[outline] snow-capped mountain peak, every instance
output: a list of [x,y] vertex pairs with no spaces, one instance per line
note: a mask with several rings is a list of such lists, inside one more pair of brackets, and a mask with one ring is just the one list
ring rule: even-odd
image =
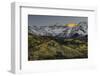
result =
[[[78,26],[72,27],[62,25],[56,26],[57,25],[52,26],[54,25],[50,26],[28,26],[28,32],[36,35],[45,36],[53,36],[62,37],[66,37],[67,38],[72,37],[77,34],[77,36],[83,36],[87,35],[87,29],[88,27],[87,22],[81,22],[78,24],[76,25]],[[73,26],[72,24],[71,26]]]

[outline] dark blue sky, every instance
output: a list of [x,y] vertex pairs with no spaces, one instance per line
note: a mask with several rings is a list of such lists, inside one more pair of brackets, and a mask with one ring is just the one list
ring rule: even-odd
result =
[[88,22],[88,18],[86,17],[81,17],[67,16],[54,16],[40,15],[28,15],[28,26],[32,26],[36,25],[43,26],[48,26],[56,24],[56,23],[61,24],[75,23],[78,23],[82,21],[83,23],[83,21]]

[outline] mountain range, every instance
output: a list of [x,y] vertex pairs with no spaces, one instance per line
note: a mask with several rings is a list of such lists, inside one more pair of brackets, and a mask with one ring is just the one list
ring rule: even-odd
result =
[[28,26],[28,33],[30,33],[34,35],[45,36],[59,37],[68,38],[82,37],[87,36],[88,32],[88,28],[87,30],[88,26],[87,22],[80,22],[77,24],[78,25],[73,27],[62,25],[58,25],[60,24],[56,25],[58,24],[50,26],[46,26],[40,25],[42,26],[37,25],[39,26],[34,25],[32,26]]

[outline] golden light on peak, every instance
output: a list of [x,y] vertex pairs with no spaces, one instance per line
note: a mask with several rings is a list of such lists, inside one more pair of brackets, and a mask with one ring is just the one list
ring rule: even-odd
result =
[[65,26],[71,27],[75,27],[79,25],[74,23],[68,23],[70,24],[65,24]]

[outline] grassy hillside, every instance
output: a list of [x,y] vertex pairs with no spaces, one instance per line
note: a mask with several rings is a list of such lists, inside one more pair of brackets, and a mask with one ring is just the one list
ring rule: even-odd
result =
[[87,42],[87,37],[83,38],[78,38],[66,39],[53,37],[41,36],[37,36],[30,33],[28,33],[28,60],[41,60],[56,59],[66,59],[81,58],[87,58],[88,56],[88,50],[87,45],[88,47]]

